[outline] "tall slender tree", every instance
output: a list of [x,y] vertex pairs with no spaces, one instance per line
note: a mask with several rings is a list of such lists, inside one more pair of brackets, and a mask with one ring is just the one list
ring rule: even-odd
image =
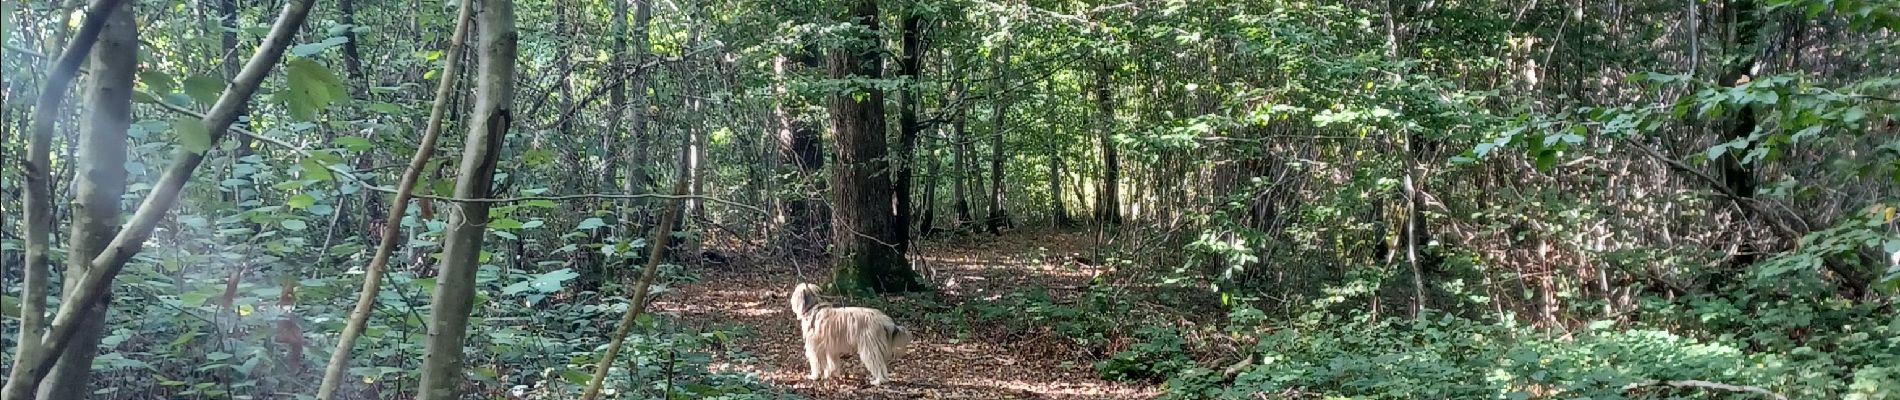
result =
[[989,232],[1000,234],[1001,230],[1011,224],[1005,201],[1006,194],[1004,170],[1006,159],[1005,137],[1009,128],[1007,117],[1011,104],[1011,96],[1008,92],[1011,71],[1009,64],[1012,44],[1010,39],[1005,39],[998,50],[994,67],[996,78],[992,87],[991,99],[993,103],[993,128],[991,132],[990,148],[991,152],[989,174],[990,182],[988,200],[986,227]]
[[512,110],[517,52],[513,0],[480,0],[476,12],[477,43],[475,50],[478,62],[475,76],[476,90],[454,192],[459,201],[451,202],[444,242],[441,272],[434,292],[418,399],[447,400],[458,398],[465,368],[463,350],[476,291],[476,272],[480,265],[479,256],[486,231],[491,203],[478,200],[491,197],[496,169],[501,153],[501,146],[513,119]]
[[[131,2],[126,2],[109,16],[91,53],[90,70],[84,90],[86,113],[79,134],[70,242],[64,277],[80,277],[92,271],[90,260],[104,250],[118,231],[121,215],[121,199],[126,189],[127,130],[132,118],[131,91],[137,65],[138,33]],[[105,332],[107,300],[89,305],[89,317],[80,321],[78,331],[40,387],[38,399],[80,399],[90,394],[91,367]],[[64,279],[64,293],[74,294],[79,279]]]

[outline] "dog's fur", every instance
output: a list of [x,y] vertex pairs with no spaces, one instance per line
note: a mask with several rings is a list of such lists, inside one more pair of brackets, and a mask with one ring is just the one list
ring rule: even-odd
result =
[[822,300],[818,295],[819,287],[808,283],[799,283],[790,297],[790,304],[799,321],[810,371],[806,379],[817,380],[839,375],[840,357],[855,352],[871,375],[873,385],[881,385],[887,381],[890,363],[903,355],[912,337],[910,332],[878,309],[859,307],[836,307]]

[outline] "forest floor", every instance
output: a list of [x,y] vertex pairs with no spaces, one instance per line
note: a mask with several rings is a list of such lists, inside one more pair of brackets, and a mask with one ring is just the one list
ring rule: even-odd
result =
[[[779,259],[703,268],[698,281],[685,284],[652,305],[660,312],[675,315],[691,325],[738,325],[746,327],[713,368],[756,374],[777,387],[815,399],[1145,399],[1157,396],[1155,388],[1104,381],[1090,368],[1093,361],[1076,355],[1048,335],[1004,334],[952,323],[962,317],[944,317],[943,313],[966,303],[983,303],[1008,293],[1034,287],[1045,287],[1058,302],[1072,300],[1100,268],[1072,261],[1072,255],[1085,254],[1092,237],[1087,232],[1015,231],[1000,237],[981,234],[937,240],[921,245],[922,264],[917,267],[941,292],[916,301],[938,311],[890,310],[899,323],[912,330],[915,338],[906,356],[894,363],[891,383],[872,387],[861,364],[854,357],[845,359],[845,378],[816,382],[804,380],[807,368],[795,319],[787,303],[787,293],[800,279],[817,282],[825,276],[823,265],[778,265]],[[894,308],[902,308],[910,299],[894,296],[884,300]],[[870,305],[843,300],[844,305]]]

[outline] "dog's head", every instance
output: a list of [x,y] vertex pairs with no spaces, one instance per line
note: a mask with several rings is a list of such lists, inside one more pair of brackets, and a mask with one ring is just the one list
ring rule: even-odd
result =
[[798,283],[795,287],[789,299],[790,305],[796,316],[802,320],[806,318],[813,308],[817,306],[820,302],[818,295],[819,288],[815,285],[807,283]]

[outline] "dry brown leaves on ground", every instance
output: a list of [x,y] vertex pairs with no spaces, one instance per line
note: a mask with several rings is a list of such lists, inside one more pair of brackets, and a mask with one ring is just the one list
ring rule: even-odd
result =
[[[806,366],[794,317],[790,313],[784,296],[802,275],[813,281],[823,281],[823,267],[771,264],[704,268],[701,280],[679,288],[677,294],[654,304],[656,311],[677,315],[690,324],[739,324],[753,331],[736,339],[736,347],[757,356],[743,360],[723,358],[713,368],[756,373],[778,386],[815,399],[1147,399],[1157,395],[1153,389],[1097,379],[1087,362],[1045,345],[1046,338],[977,332],[959,336],[958,329],[928,320],[914,321],[899,320],[916,334],[908,355],[894,364],[893,382],[879,387],[870,386],[862,366],[854,359],[846,359],[846,377],[822,382],[804,381]],[[1017,231],[998,237],[965,238],[923,245],[921,271],[942,291],[940,301],[951,307],[964,302],[980,302],[1022,287],[1047,287],[1060,302],[1101,271],[1073,259],[1087,245],[1089,237],[1083,233]],[[890,298],[890,303],[903,303],[903,298]]]

